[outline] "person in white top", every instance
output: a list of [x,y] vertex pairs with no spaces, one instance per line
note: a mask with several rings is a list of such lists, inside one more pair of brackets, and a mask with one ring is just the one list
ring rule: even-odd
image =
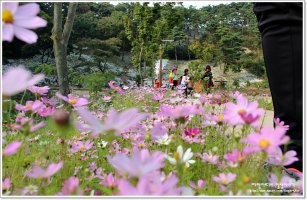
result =
[[194,89],[192,87],[188,87],[188,83],[190,82],[190,77],[188,75],[189,71],[190,70],[186,69],[184,70],[184,74],[181,79],[181,85],[185,90],[185,95],[187,98],[188,92],[188,90],[191,91]]

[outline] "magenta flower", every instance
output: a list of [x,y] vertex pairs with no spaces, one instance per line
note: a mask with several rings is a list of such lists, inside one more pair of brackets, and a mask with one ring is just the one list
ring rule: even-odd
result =
[[289,165],[299,160],[296,156],[298,154],[293,150],[291,150],[283,154],[281,148],[278,147],[272,154],[270,154],[268,159],[267,162],[274,165],[285,166]]
[[249,124],[255,127],[259,126],[259,121],[258,119],[263,115],[265,111],[261,108],[258,108],[258,102],[256,101],[249,103],[247,97],[246,99],[243,95],[239,95],[237,98],[237,104],[231,103],[233,102],[229,102],[226,104],[226,108],[224,111],[224,117],[225,121],[232,125]]
[[185,131],[185,134],[189,136],[195,136],[202,133],[202,130],[201,130],[196,127],[194,128],[190,128]]
[[6,156],[11,155],[16,153],[16,152],[19,148],[22,143],[23,142],[15,141],[13,142],[12,142],[6,146],[3,152],[3,155]]
[[192,182],[190,182],[190,184],[191,188],[198,189],[203,189],[205,187],[206,183],[204,180],[201,179],[197,181],[197,184],[196,184]]
[[25,173],[25,176],[32,178],[48,178],[55,174],[58,171],[62,168],[63,164],[63,162],[58,162],[60,163],[53,163],[48,166],[46,170],[36,165],[32,167],[32,171],[28,172]]
[[289,137],[285,135],[285,131],[280,129],[274,129],[270,127],[265,127],[260,130],[260,133],[253,133],[249,134],[246,138],[244,138],[240,141],[248,143],[249,145],[248,147],[254,152],[260,151],[264,151],[268,153],[274,153],[274,152],[278,147],[279,146],[284,144],[289,141]]
[[25,105],[24,106],[20,104],[16,104],[15,108],[17,109],[15,110],[24,111],[32,111],[34,113],[38,112],[42,107],[44,105],[41,101],[37,100],[36,101],[32,102],[34,101],[27,101]]
[[232,173],[226,173],[228,174],[220,173],[219,176],[217,176],[213,177],[213,179],[214,181],[223,185],[227,185],[232,182],[236,179],[236,174]]
[[79,107],[84,106],[90,103],[87,99],[83,98],[75,97],[71,94],[67,94],[69,95],[67,97],[62,95],[61,94],[57,92],[56,95],[58,98],[62,99],[74,107]]
[[46,95],[48,92],[50,88],[47,86],[42,87],[34,86],[30,86],[29,88],[28,86],[28,90],[32,92],[34,94],[42,95]]
[[119,188],[119,191],[120,195],[129,196],[146,196],[150,195],[157,196],[181,195],[183,189],[176,186],[179,180],[176,176],[172,174],[172,175],[165,180],[161,180],[160,176],[152,176],[150,180],[148,177],[141,177],[138,182],[136,186],[131,185],[127,180],[120,180],[118,188]]
[[211,151],[207,152],[209,153],[205,153],[201,156],[202,162],[207,162],[214,165],[217,164],[218,164],[219,158],[219,156],[216,156],[211,153]]
[[83,190],[80,188],[79,183],[79,179],[75,177],[71,177],[65,181],[63,185],[62,189],[58,194],[58,195],[63,196],[81,195],[83,195]]
[[163,153],[159,151],[156,151],[151,154],[150,153],[147,149],[142,149],[141,151],[135,150],[132,156],[128,157],[127,155],[121,154],[116,154],[113,158],[109,157],[108,158],[109,163],[119,172],[123,174],[126,173],[130,175],[135,177],[139,177],[150,174],[150,173],[163,167],[164,165],[164,159],[165,157]]
[[10,180],[11,179],[7,178],[2,182],[2,190],[9,190],[9,189],[11,186]]
[[72,152],[74,153],[79,151],[84,152],[92,148],[93,146],[93,142],[92,142],[89,140],[88,140],[84,143],[81,141],[76,142],[78,143],[73,143],[72,146]]
[[109,173],[107,177],[102,180],[101,181],[99,184],[104,186],[107,187],[117,187],[118,183],[118,180],[111,174],[113,173]]
[[246,155],[245,154],[240,152],[238,149],[234,149],[233,152],[229,153],[228,153],[225,155],[224,156],[225,159],[229,161],[234,162],[234,163],[243,161],[246,157]]
[[43,78],[44,80],[44,75],[40,74],[32,76],[31,71],[27,70],[22,66],[18,66],[18,67],[11,68],[6,71],[3,76],[2,83],[2,94],[5,96],[12,96],[21,92],[25,90],[29,87],[34,85],[41,81]]
[[111,81],[107,84],[109,84],[110,88],[119,93],[120,94],[125,94],[125,92],[122,88],[117,85],[116,84],[114,81]]
[[19,39],[27,43],[31,44],[36,42],[38,37],[34,32],[28,29],[36,29],[41,27],[45,27],[47,24],[46,20],[36,16],[40,10],[39,5],[35,3],[30,3],[23,5],[19,6],[19,2],[4,2],[2,5],[2,40],[11,42],[15,36]]

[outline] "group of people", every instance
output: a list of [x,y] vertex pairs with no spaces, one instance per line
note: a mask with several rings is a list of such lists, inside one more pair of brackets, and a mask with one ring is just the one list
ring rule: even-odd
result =
[[[177,68],[173,66],[172,70],[169,75],[169,85],[172,90],[174,90],[178,86],[184,90],[185,97],[189,96],[188,95],[193,93],[193,86],[192,88],[189,84],[191,80],[190,76],[189,75],[189,69],[185,69],[184,72],[184,74],[178,78],[177,72]],[[204,81],[205,78],[207,78],[204,83],[204,88],[206,91],[210,91],[206,89],[213,87],[214,86],[213,81],[212,82],[213,76],[211,71],[211,67],[210,65],[206,65],[204,74],[203,75],[201,79]]]

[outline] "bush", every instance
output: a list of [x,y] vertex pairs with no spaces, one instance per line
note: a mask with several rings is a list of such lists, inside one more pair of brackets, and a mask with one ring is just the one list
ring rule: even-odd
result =
[[198,61],[193,61],[189,63],[188,67],[189,69],[189,73],[191,77],[191,80],[196,81],[201,79],[203,75],[204,71],[204,66],[201,61],[197,60]]
[[259,77],[263,76],[265,73],[265,67],[263,59],[253,57],[251,54],[245,54],[240,58],[239,62],[238,62],[241,67],[247,69],[250,73],[254,74]]
[[114,79],[115,77],[115,75],[111,73],[105,73],[98,72],[90,74],[89,74],[79,77],[76,79],[74,79],[75,83],[78,82],[84,87],[91,91],[91,92],[95,92],[99,91],[103,88],[107,86],[109,81]]

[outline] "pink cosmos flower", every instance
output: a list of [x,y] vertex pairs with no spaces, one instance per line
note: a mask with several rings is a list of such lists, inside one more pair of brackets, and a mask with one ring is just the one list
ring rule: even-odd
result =
[[298,154],[293,150],[291,150],[283,154],[281,148],[278,147],[272,154],[270,154],[268,159],[267,162],[274,165],[285,166],[289,165],[299,160],[296,156]]
[[52,116],[55,112],[55,108],[51,106],[47,107],[44,105],[37,111],[37,114],[42,117]]
[[81,195],[83,195],[83,190],[80,188],[79,183],[79,179],[75,177],[71,177],[65,181],[63,185],[62,189],[58,194],[58,195],[63,196]]
[[105,186],[106,187],[117,187],[118,183],[118,180],[111,174],[113,173],[109,173],[107,177],[105,179],[101,180],[102,181],[98,184]]
[[109,110],[108,115],[103,125],[100,121],[96,116],[93,115],[87,110],[83,108],[79,108],[78,111],[81,117],[88,125],[87,129],[92,131],[94,135],[101,133],[110,131],[116,134],[118,134],[125,129],[132,128],[130,127],[134,126],[144,119],[149,115],[145,113],[140,113],[139,114],[138,109],[134,108],[129,109],[119,113],[114,109],[113,108]]
[[119,187],[118,185],[120,195],[129,196],[146,196],[150,195],[159,196],[173,195],[173,196],[177,195],[181,195],[182,189],[177,187],[176,186],[179,180],[176,176],[172,174],[172,175],[165,180],[161,180],[160,176],[152,176],[151,178],[145,177],[141,177],[138,182],[136,186],[131,185],[128,181],[123,179],[119,181]]
[[36,42],[38,37],[34,32],[28,29],[36,29],[41,27],[45,27],[47,25],[47,21],[37,16],[40,10],[39,5],[35,3],[30,3],[19,6],[19,2],[4,2],[2,5],[2,40],[12,42],[14,35],[19,39],[27,43],[31,44]]
[[110,96],[104,96],[102,99],[106,102],[110,102],[111,98]]
[[34,120],[32,118],[22,117],[18,117],[16,118],[16,122],[13,126],[13,128],[17,130],[22,129],[27,123],[29,126],[29,132],[33,132],[43,127],[44,125],[45,127],[45,123],[46,122],[42,121],[37,124],[34,124]]
[[227,185],[232,182],[236,179],[236,174],[232,173],[226,173],[228,174],[220,173],[219,176],[217,176],[213,177],[213,179],[214,181],[223,185]]
[[36,165],[32,167],[32,171],[28,172],[25,173],[25,176],[32,178],[48,178],[55,174],[58,171],[62,168],[63,164],[63,162],[58,162],[60,163],[53,163],[48,166],[46,170]]
[[194,128],[190,128],[185,131],[185,134],[189,136],[195,136],[202,133],[202,130],[201,130],[196,127]]
[[265,127],[260,130],[260,133],[252,133],[247,136],[240,141],[248,143],[249,145],[248,147],[254,152],[260,151],[264,151],[268,153],[274,153],[278,146],[282,145],[289,141],[289,137],[285,135],[286,131],[279,129],[274,129],[271,127]]
[[280,120],[280,118],[274,118],[274,122],[276,126],[280,128],[285,130],[286,131],[290,130],[289,129],[289,125],[285,125],[285,122]]
[[113,158],[109,157],[108,158],[109,163],[119,172],[122,173],[127,173],[132,176],[137,177],[141,177],[161,168],[164,166],[164,159],[165,157],[163,153],[159,151],[155,151],[151,155],[148,149],[142,149],[141,151],[135,150],[132,156],[128,157],[127,155],[121,154],[116,154]]
[[17,109],[15,110],[24,111],[32,111],[34,113],[38,112],[42,107],[44,105],[41,101],[37,100],[35,101],[27,101],[25,105],[24,106],[20,104],[16,104],[15,108]]
[[11,186],[10,180],[11,179],[7,178],[2,182],[2,190],[9,190],[9,189]]
[[224,117],[225,121],[232,125],[237,125],[244,124],[246,123],[251,125],[252,126],[256,127],[260,124],[258,119],[265,113],[264,109],[260,108],[258,108],[258,102],[256,101],[249,103],[247,98],[246,98],[242,95],[241,95],[237,97],[237,104],[231,103],[233,102],[229,102],[226,104],[226,108],[224,111]]
[[11,68],[6,71],[3,76],[2,83],[2,94],[5,96],[12,96],[21,92],[25,90],[29,87],[34,85],[44,79],[44,75],[40,74],[32,76],[32,73],[28,70],[26,70],[23,66],[19,66],[17,67]]
[[34,86],[30,86],[29,88],[28,86],[28,90],[32,92],[34,94],[42,95],[46,95],[48,92],[50,88],[47,86],[42,87]]
[[199,114],[199,115],[203,113],[203,112],[200,106],[196,104],[194,105],[179,105],[174,107],[170,105],[164,104],[162,104],[160,108],[159,115],[173,119],[178,119],[186,117],[190,115]]
[[205,187],[206,183],[204,180],[201,179],[197,181],[197,184],[196,184],[192,182],[190,182],[190,186],[195,189],[203,189]]
[[205,153],[201,156],[202,162],[207,162],[214,165],[217,164],[218,164],[219,158],[219,156],[214,156],[211,152],[210,150],[208,153]]
[[12,142],[6,146],[3,152],[3,155],[6,156],[11,155],[16,153],[16,152],[19,148],[22,143],[23,142],[15,141],[13,142]]
[[93,146],[93,142],[92,142],[89,140],[88,140],[84,143],[81,141],[76,142],[78,143],[73,143],[72,146],[72,152],[74,153],[79,151],[84,152],[92,148]]
[[74,107],[79,107],[84,106],[90,103],[87,99],[83,98],[75,97],[71,94],[67,94],[69,95],[67,97],[62,95],[61,94],[57,92],[56,95],[58,98],[62,99]]
[[243,95],[238,91],[234,92],[236,93],[231,93],[233,92],[229,93],[229,96],[235,99],[236,99],[241,95]]
[[234,162],[234,163],[243,161],[246,157],[247,156],[243,153],[245,152],[241,153],[238,149],[234,149],[233,152],[229,153],[228,153],[225,155],[224,156],[225,159],[229,161]]
[[161,93],[156,93],[158,94],[153,94],[152,98],[157,101],[161,101],[163,99],[164,95]]
[[119,93],[120,94],[125,94],[125,92],[122,88],[117,85],[116,84],[114,81],[111,81],[107,84],[109,84],[110,88]]

